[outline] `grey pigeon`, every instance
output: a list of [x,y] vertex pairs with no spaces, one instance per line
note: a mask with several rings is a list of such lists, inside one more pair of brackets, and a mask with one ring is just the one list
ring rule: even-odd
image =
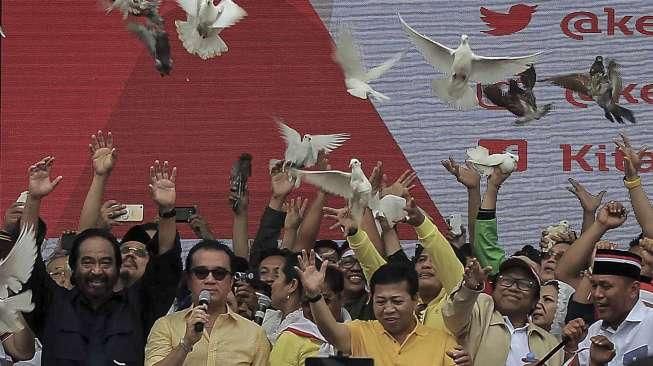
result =
[[155,67],[162,76],[169,75],[173,66],[173,62],[171,58],[169,37],[164,27],[163,20],[158,14],[158,12],[153,12],[146,20],[145,25],[132,22],[128,23],[128,29],[136,35],[144,44],[155,61]]
[[487,98],[495,104],[506,109],[519,118],[515,120],[515,124],[524,124],[533,120],[538,120],[548,113],[552,109],[552,104],[550,103],[538,108],[533,90],[536,80],[536,74],[534,66],[532,64],[528,69],[518,75],[524,87],[523,89],[518,85],[518,81],[514,79],[509,80],[509,87],[507,91],[502,90],[501,85],[497,83],[483,87],[484,93]]

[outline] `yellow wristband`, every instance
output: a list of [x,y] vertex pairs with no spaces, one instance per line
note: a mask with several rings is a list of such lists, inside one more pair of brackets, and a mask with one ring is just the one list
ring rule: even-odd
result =
[[637,177],[636,179],[630,180],[624,179],[624,186],[630,190],[638,187],[641,186],[641,177]]

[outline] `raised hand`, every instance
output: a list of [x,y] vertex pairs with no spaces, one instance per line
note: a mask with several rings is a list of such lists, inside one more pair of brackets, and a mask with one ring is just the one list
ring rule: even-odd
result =
[[474,189],[480,187],[480,176],[478,172],[473,167],[471,163],[466,163],[463,167],[459,164],[451,157],[447,160],[442,160],[441,163],[449,173],[456,177],[457,181],[464,185],[468,189]]
[[150,191],[153,201],[159,205],[160,210],[171,210],[174,208],[176,200],[176,196],[175,183],[177,170],[175,166],[171,171],[167,160],[161,165],[157,159],[150,168],[150,178],[151,182],[149,186]]
[[572,319],[569,323],[567,323],[563,329],[563,339],[566,339],[567,341],[565,345],[565,351],[569,353],[577,352],[578,345],[587,335],[587,326],[582,318]]
[[373,169],[368,179],[372,187],[372,191],[374,194],[378,192],[380,192],[382,186],[383,180],[383,166],[381,161],[377,161],[376,165]]
[[621,139],[615,139],[614,142],[618,149],[623,152],[624,156],[624,171],[626,179],[633,179],[638,177],[638,172],[641,166],[642,159],[648,148],[647,146],[643,146],[638,150],[632,146],[629,138],[622,132],[620,135]]
[[406,170],[392,185],[388,186],[386,184],[387,180],[387,176],[384,174],[382,178],[381,191],[380,197],[390,194],[397,196],[402,196],[406,194],[406,191],[410,191],[416,186],[412,184],[417,177],[416,173],[410,170]]
[[271,182],[272,194],[273,198],[283,202],[287,196],[293,189],[295,185],[295,177],[291,178],[287,170],[285,171],[281,171],[281,167],[283,166],[283,163],[279,163],[279,164],[271,169]]
[[53,180],[50,179],[50,175],[53,164],[56,158],[49,156],[30,166],[28,170],[29,178],[29,197],[34,199],[39,200],[51,193],[63,178],[62,176],[59,176]]
[[323,150],[319,150],[316,163],[316,168],[319,170],[323,171],[327,170],[331,170],[331,166],[329,165],[329,161],[327,157],[327,153]]
[[98,131],[96,135],[91,135],[91,144],[89,144],[89,148],[95,175],[102,176],[109,175],[117,158],[117,151],[114,145],[113,136],[109,131],[105,139],[105,137],[102,131]]
[[239,201],[235,211],[236,216],[241,215],[246,213],[248,209],[249,199],[249,191],[245,189],[242,196],[238,196],[238,194],[234,191],[230,191],[229,196],[229,202],[231,207],[233,207],[234,202]]
[[302,254],[298,255],[299,263],[299,267],[295,267],[295,269],[298,273],[304,290],[307,297],[310,298],[320,295],[324,284],[326,269],[328,265],[328,260],[323,261],[320,268],[318,271],[315,260],[316,257],[314,249],[310,251],[310,255],[307,255],[306,250],[302,250]]
[[480,264],[476,258],[470,258],[467,263],[464,270],[463,279],[463,285],[468,288],[475,291],[479,291],[483,289],[484,284],[487,279],[489,273],[491,272],[492,268],[489,266],[482,268]]
[[610,201],[600,209],[595,220],[607,230],[616,228],[622,225],[626,221],[627,217],[627,211],[625,207],[619,202],[614,201]]
[[189,224],[191,228],[197,237],[201,239],[208,240],[214,240],[215,236],[212,231],[207,221],[203,217],[199,215],[197,207],[196,209],[196,214],[191,215],[189,219]]
[[291,199],[289,203],[285,203],[283,207],[284,211],[286,212],[286,216],[284,224],[284,229],[288,229],[297,230],[299,227],[304,217],[307,207],[308,199],[302,199],[300,196],[296,199]]
[[590,338],[591,343],[590,350],[590,359],[593,364],[606,365],[615,357],[616,353],[614,345],[608,338],[602,335],[597,335]]
[[350,234],[355,233],[358,229],[358,225],[353,217],[349,208],[345,207],[338,209],[328,207],[324,207],[323,210],[325,213],[324,217],[336,221],[329,229],[334,229],[340,227],[343,232],[346,236]]
[[488,187],[492,186],[493,187],[497,189],[501,187],[501,186],[505,181],[511,174],[512,173],[503,173],[500,168],[501,167],[495,166],[492,173],[488,176]]
[[424,212],[417,206],[414,199],[408,195],[404,195],[404,197],[407,201],[407,205],[404,209],[407,214],[406,218],[406,222],[412,226],[416,227],[421,225],[424,222],[425,218]]
[[18,223],[23,213],[24,207],[24,203],[14,202],[5,212],[5,216],[3,226],[3,230],[8,233],[14,233],[18,231]]
[[566,189],[575,195],[579,199],[581,206],[585,212],[590,212],[594,214],[601,204],[606,191],[604,190],[600,192],[596,195],[591,194],[584,186],[572,178],[567,179],[571,185],[571,187],[567,187]]
[[127,213],[126,207],[122,204],[115,200],[108,200],[101,206],[100,211],[100,215],[98,219],[97,227],[102,228],[109,230],[116,225],[121,225],[122,222],[116,221],[117,218]]

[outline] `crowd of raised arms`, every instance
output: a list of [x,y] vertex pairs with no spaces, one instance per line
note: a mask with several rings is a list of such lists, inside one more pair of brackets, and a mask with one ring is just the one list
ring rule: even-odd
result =
[[[176,175],[174,162],[154,161],[150,169],[149,196],[158,209],[158,219],[131,227],[119,241],[111,232],[126,206],[103,195],[115,164],[119,143],[112,134],[99,131],[90,138],[90,154],[93,176],[71,244],[58,246],[52,255],[43,256],[44,238],[56,236],[46,232],[47,217],[39,216],[41,203],[57,193],[57,186],[65,183],[56,173],[55,157],[48,156],[26,168],[25,197],[6,209],[0,240],[0,255],[6,263],[29,263],[29,251],[18,250],[31,240],[38,249],[29,278],[21,288],[3,281],[1,291],[12,295],[0,301],[0,325],[19,323],[19,330],[2,335],[1,365],[24,364],[54,366],[171,365],[266,365],[277,366],[328,365],[329,356],[335,365],[418,366],[461,365],[517,366],[528,365],[653,365],[653,320],[653,208],[638,173],[647,148],[634,148],[624,134],[614,140],[624,157],[624,177],[615,175],[610,190],[627,192],[630,202],[602,202],[604,192],[593,194],[572,178],[568,189],[578,198],[578,211],[558,213],[562,221],[582,215],[582,228],[575,230],[564,222],[542,229],[541,243],[531,243],[512,255],[502,247],[498,227],[502,215],[496,209],[502,186],[511,182],[498,166],[485,180],[471,165],[448,159],[431,169],[447,169],[452,179],[440,184],[459,185],[462,200],[467,190],[468,223],[442,232],[410,194],[416,175],[410,170],[398,177],[388,177],[379,161],[368,176],[374,194],[405,198],[405,218],[396,224],[374,216],[369,207],[357,218],[349,207],[325,207],[329,193],[316,189],[311,202],[294,194],[296,178],[282,162],[270,168],[270,197],[253,241],[248,240],[248,189],[226,188],[224,209],[234,213],[231,246],[216,240],[209,223],[196,212],[185,224],[176,221]],[[607,231],[617,230],[629,219],[638,223],[642,233],[629,243],[613,243],[601,239]],[[413,257],[399,241],[396,225],[413,229],[418,242]],[[190,225],[197,238],[184,258],[177,225]],[[344,241],[318,240],[322,220],[342,230]],[[10,300],[31,292],[31,303],[12,317]],[[315,170],[329,170],[327,155],[320,152]],[[21,269],[1,267],[0,277]],[[530,216],[544,208],[532,205]]]

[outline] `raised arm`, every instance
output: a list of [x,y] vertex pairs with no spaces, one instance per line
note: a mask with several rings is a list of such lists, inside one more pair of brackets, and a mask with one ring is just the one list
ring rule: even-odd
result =
[[[301,221],[301,223],[296,232],[296,240],[294,247],[296,251],[313,248],[318,236],[322,220],[322,210],[326,204],[327,196],[326,192],[318,189],[315,198],[308,209],[306,214]],[[316,166],[318,170],[331,170],[326,153],[323,151],[319,151]]]
[[326,207],[324,209],[326,218],[336,221],[330,228],[333,229],[339,227],[345,235],[349,244],[360,264],[364,274],[365,278],[369,281],[374,272],[382,265],[386,263],[385,259],[382,257],[364,230],[358,228],[356,221],[352,216],[350,210],[346,207],[338,209]]
[[316,267],[315,260],[315,253],[312,249],[309,256],[304,250],[299,258],[300,268],[296,267],[306,296],[309,300],[312,316],[321,333],[329,343],[335,346],[337,350],[345,354],[351,354],[351,336],[348,327],[342,323],[338,323],[332,314],[321,293],[323,287],[328,261],[323,262],[319,271]]
[[300,251],[304,249],[310,249],[312,245],[308,248],[305,248],[298,244],[298,230],[300,227],[304,218],[308,202],[308,199],[303,199],[299,197],[296,199],[291,199],[289,203],[285,203],[283,207],[286,213],[286,217],[284,223],[284,229],[283,238],[281,246],[282,248],[286,248],[292,251]]
[[35,336],[21,315],[19,313],[20,321],[26,326],[21,330],[13,334],[7,339],[2,344],[6,352],[11,356],[13,361],[24,361],[32,359],[35,353]]
[[610,201],[599,210],[596,220],[570,247],[560,259],[556,267],[555,274],[556,278],[567,283],[576,289],[580,279],[580,273],[591,265],[592,256],[596,244],[607,231],[621,226],[625,222],[627,215],[626,210],[622,204],[614,201]]
[[497,274],[500,265],[506,257],[505,250],[498,242],[498,233],[496,214],[496,205],[498,193],[501,186],[510,175],[504,173],[496,166],[488,179],[486,191],[483,197],[483,201],[479,210],[475,226],[474,253],[483,267],[492,266],[492,274]]
[[645,236],[649,238],[653,238],[653,206],[642,186],[641,182],[641,178],[638,174],[644,156],[647,152],[646,145],[638,150],[632,146],[630,141],[626,135],[622,133],[621,140],[615,140],[617,147],[624,153],[624,183],[628,190],[632,206],[637,220]]
[[98,131],[97,135],[92,135],[89,147],[94,175],[82,208],[79,225],[79,232],[89,228],[95,227],[98,221],[104,192],[107,182],[116,160],[117,152],[111,132],[108,132],[106,138],[102,131]]
[[459,165],[451,156],[448,160],[444,160],[440,163],[457,179],[457,181],[466,187],[468,195],[467,209],[468,221],[468,225],[470,244],[474,246],[475,231],[474,230],[475,223],[478,212],[481,205],[480,182],[480,174],[468,163],[463,166]]
[[447,240],[438,229],[423,213],[417,206],[413,197],[407,197],[408,201],[408,205],[405,209],[407,213],[407,223],[413,226],[424,249],[429,255],[440,280],[445,290],[449,293],[459,284],[463,277],[464,268],[456,256],[454,250]]
[[595,219],[596,213],[601,204],[606,191],[604,190],[595,195],[591,194],[582,184],[571,178],[567,179],[572,186],[566,188],[577,197],[583,210],[582,228],[581,232],[584,232],[591,226]]
[[271,182],[272,194],[269,203],[264,212],[261,218],[259,226],[254,242],[250,251],[250,264],[257,267],[261,251],[273,247],[278,247],[278,241],[285,219],[285,214],[282,210],[283,203],[285,202],[286,198],[294,188],[295,181],[289,177],[288,172],[281,172],[282,162],[271,169]]
[[249,192],[246,188],[243,192],[242,196],[238,196],[238,190],[234,186],[230,190],[229,201],[233,208],[234,206],[234,202],[238,202],[238,203],[233,210],[232,240],[235,255],[245,258],[248,258],[249,254],[248,220],[249,196]]
[[154,203],[158,206],[159,216],[158,227],[159,255],[164,254],[174,247],[177,235],[175,215],[170,213],[174,210],[176,199],[176,190],[175,183],[177,171],[176,167],[170,168],[168,161],[164,161],[162,165],[157,159],[150,168],[150,179],[149,190]]
[[487,277],[491,270],[490,266],[483,268],[475,257],[468,261],[464,271],[463,279],[457,289],[449,296],[442,310],[444,321],[446,326],[456,337],[460,337],[468,331],[473,315],[474,306],[479,295],[482,291]]

